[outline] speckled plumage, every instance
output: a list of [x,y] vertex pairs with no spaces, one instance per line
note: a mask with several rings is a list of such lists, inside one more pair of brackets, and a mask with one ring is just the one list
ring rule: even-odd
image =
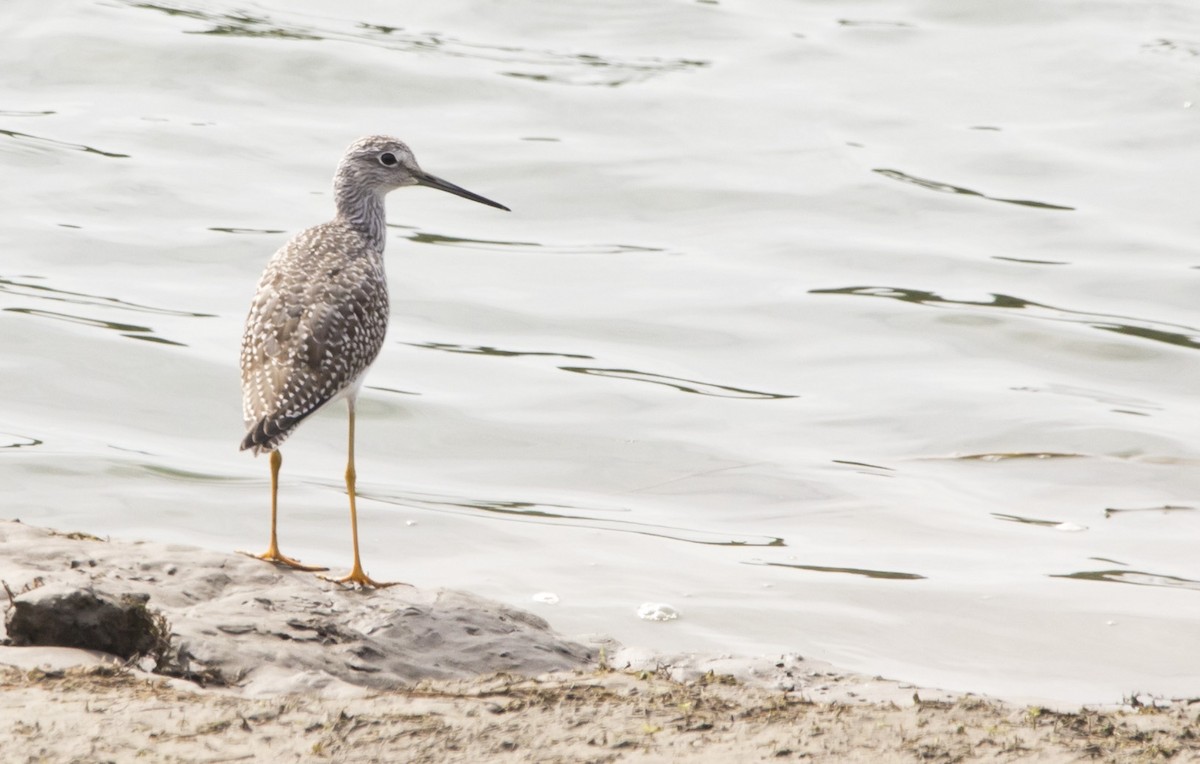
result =
[[301,420],[343,393],[353,394],[383,345],[390,311],[382,250],[347,223],[337,220],[308,229],[294,238],[272,258],[261,279],[246,324],[241,357],[244,419],[248,432],[241,446],[259,452],[277,449]]

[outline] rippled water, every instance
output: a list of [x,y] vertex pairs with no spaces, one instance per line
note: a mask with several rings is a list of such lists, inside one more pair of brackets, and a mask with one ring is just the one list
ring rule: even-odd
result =
[[[446,3],[19,0],[0,9],[5,41],[0,89],[0,162],[5,178],[0,226],[0,469],[7,515],[66,529],[261,551],[268,527],[266,462],[236,451],[241,434],[237,362],[241,325],[261,266],[291,233],[330,216],[329,178],[344,146],[363,133],[390,132],[408,140],[425,168],[514,208],[510,215],[418,188],[392,194],[389,258],[393,313],[388,343],[360,400],[358,459],[365,564],[372,576],[467,589],[535,609],[566,633],[607,632],[632,645],[741,652],[792,651],[911,681],[1026,698],[1110,702],[1129,692],[1200,695],[1200,355],[1198,220],[1200,12],[1189,2],[770,2]],[[350,563],[343,485],[344,411],[338,406],[307,422],[285,449],[281,539],[285,552],[337,567]],[[681,617],[654,624],[635,615],[644,602],[669,603]]]

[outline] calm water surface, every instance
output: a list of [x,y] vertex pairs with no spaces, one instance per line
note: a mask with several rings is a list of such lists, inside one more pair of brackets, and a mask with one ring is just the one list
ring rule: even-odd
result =
[[[235,450],[241,434],[237,355],[242,322],[261,266],[291,233],[330,217],[329,179],[344,146],[363,133],[390,132],[408,140],[425,168],[514,208],[510,215],[420,188],[390,196],[392,328],[360,403],[358,462],[365,564],[373,577],[464,588],[534,609],[567,634],[606,632],[631,645],[741,653],[798,652],[859,670],[952,688],[1064,701],[1114,702],[1129,692],[1200,695],[1200,252],[1200,9],[1190,2],[762,2],[450,3],[19,0],[3,4],[0,88],[0,466],[5,515],[71,530],[260,551],[268,528],[266,462]],[[343,485],[344,413],[340,406],[311,419],[285,447],[281,540],[287,553],[340,568],[351,560]],[[669,602],[682,618],[658,624],[636,618],[642,602]]]

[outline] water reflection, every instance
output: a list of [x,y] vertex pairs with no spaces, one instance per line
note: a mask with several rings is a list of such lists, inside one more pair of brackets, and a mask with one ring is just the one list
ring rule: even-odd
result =
[[926,576],[910,573],[843,567],[836,567],[757,561],[744,561],[742,564],[788,568],[816,572],[851,574],[876,579],[905,580],[919,580],[926,579]]
[[471,249],[482,250],[500,250],[515,247],[523,248],[541,246],[533,242],[523,242],[473,239],[425,232],[415,229],[415,227],[398,224],[388,224],[388,227],[408,229],[412,232],[403,234],[404,238],[415,243],[454,246],[464,246]]
[[256,482],[256,479],[235,477],[212,473],[203,473],[155,464],[144,463],[140,465],[144,470],[156,476],[179,481],[209,483],[213,482],[232,483],[249,483]]
[[1143,586],[1150,586],[1177,589],[1183,589],[1200,591],[1200,581],[1175,576],[1138,571],[1126,570],[1111,570],[1086,571],[1068,574],[1051,574],[1050,578],[1062,578],[1091,581],[1110,582]]
[[1196,44],[1163,38],[1159,38],[1152,43],[1143,44],[1143,49],[1153,52],[1170,54],[1179,56],[1183,58],[1192,58],[1200,55],[1200,45]]
[[[742,399],[786,399],[798,397],[794,395],[766,392],[629,369],[576,366],[558,366],[561,370],[575,373],[663,385],[683,392],[714,397]],[[431,342],[416,343],[402,342],[406,346],[456,353],[502,357],[539,356],[580,360],[594,360],[591,355],[546,351],[523,351],[502,349],[491,346],[478,346]]]
[[1037,526],[1050,527],[1061,527],[1062,521],[1039,519],[1010,514],[993,512],[991,516],[1001,520]]
[[229,227],[210,227],[206,230],[217,232],[233,234],[267,234],[276,235],[286,233],[286,231],[279,229],[263,229],[251,228]]
[[746,399],[786,399],[800,397],[795,395],[772,393],[728,386],[688,379],[628,369],[620,369],[570,366],[559,366],[561,370],[576,373],[642,382],[670,387],[683,392],[715,397]]
[[485,251],[506,251],[512,248],[537,248],[543,253],[566,255],[581,255],[641,253],[656,253],[666,251],[661,248],[637,245],[615,244],[555,245],[524,241],[482,240],[435,233],[420,230],[414,226],[393,223],[386,226],[390,228],[404,230],[403,237],[415,243],[462,247]]
[[[213,318],[213,314],[200,313],[155,307],[131,302],[112,297],[59,289],[31,282],[38,277],[25,276],[17,278],[0,277],[0,294],[11,295],[15,297],[141,313],[198,318]],[[49,310],[20,306],[5,306],[3,311],[94,327],[119,332],[122,336],[132,339],[174,346],[186,346],[186,344],[158,336],[151,327]]]
[[889,28],[893,29],[900,28],[907,29],[916,28],[913,24],[901,21],[874,20],[837,19],[838,26],[866,28]]
[[954,460],[995,462],[1011,460],[1028,459],[1040,460],[1070,458],[1084,458],[1084,455],[1075,453],[1043,452],[996,452],[965,455],[949,457]]
[[974,190],[937,181],[912,176],[898,170],[878,168],[871,171],[890,178],[938,192],[972,196],[994,201],[1023,206],[1052,210],[1073,211],[1074,207],[1052,204],[1030,200],[993,197]]
[[108,321],[69,314],[30,308],[22,308],[6,307],[4,311],[26,315],[47,318],[120,332],[123,337],[177,346],[186,346],[185,343],[178,342],[153,335],[153,329],[144,326]]
[[0,433],[0,449],[10,449],[38,446],[43,444],[42,440],[28,436],[11,433]]
[[473,499],[431,494],[406,494],[398,496],[360,492],[358,497],[400,506],[419,507],[435,511],[478,516],[479,511],[491,519],[515,522],[525,522],[551,526],[565,526],[649,536],[688,543],[716,546],[751,547],[786,547],[784,538],[758,535],[720,533],[680,527],[602,518],[577,513],[588,511],[615,511],[627,513],[628,509],[602,510],[524,501]]
[[966,307],[989,312],[993,309],[1026,311],[1031,317],[1045,320],[1084,324],[1100,330],[1193,349],[1200,349],[1200,330],[1187,326],[1125,316],[1103,314],[1060,308],[1004,294],[990,293],[991,300],[957,300],[945,297],[931,291],[881,286],[856,286],[839,288],[810,290],[810,294],[832,294],[894,299],[903,302],[938,308],[951,307]]
[[896,469],[888,467],[866,463],[848,460],[833,459],[832,462],[838,464],[868,468],[874,470],[883,470],[892,472]]
[[212,318],[215,314],[209,314],[155,307],[127,301],[118,298],[60,289],[41,284],[32,283],[27,279],[41,279],[35,276],[23,276],[11,278],[0,277],[0,292],[23,297],[82,305],[95,306],[163,315],[199,318]]
[[527,351],[505,350],[490,346],[477,346],[430,342],[419,343],[401,342],[400,344],[423,349],[441,350],[446,352],[504,357],[540,356],[584,360],[593,360],[592,356],[581,354],[564,353],[544,351]]
[[367,390],[368,389],[403,395],[418,396],[422,395],[422,393],[414,391],[407,391],[398,389],[379,386],[366,385]]
[[412,53],[432,54],[497,62],[509,67],[530,67],[526,70],[512,69],[501,71],[501,75],[557,84],[611,87],[640,82],[665,73],[691,70],[708,66],[709,62],[691,58],[636,57],[605,55],[583,52],[571,52],[467,40],[437,32],[416,32],[397,26],[311,16],[289,12],[287,17],[231,8],[224,11],[212,9],[213,3],[187,2],[153,3],[122,0],[130,7],[161,12],[171,16],[204,22],[208,28],[184,30],[185,34],[264,38],[298,41],[335,40]]
[[1070,263],[1066,261],[1045,260],[1024,258],[1001,256],[992,256],[992,259],[1010,262],[1014,262],[1023,264],[1044,265],[1069,265]]
[[1073,385],[1051,383],[1043,386],[1016,386],[1009,388],[1016,392],[1045,393],[1085,399],[1107,406],[1118,406],[1123,408],[1111,410],[1146,415],[1143,411],[1129,411],[1125,409],[1148,409],[1160,412],[1164,407],[1147,399],[1096,389]]
[[89,153],[111,158],[130,158],[128,154],[118,153],[105,151],[82,144],[71,143],[25,133],[0,129],[0,135],[17,140],[21,145],[41,149],[65,149]]
[[1195,507],[1178,505],[1163,505],[1156,507],[1134,508],[1105,508],[1104,513],[1106,518],[1111,517],[1117,514],[1126,513],[1156,512],[1165,514],[1171,512],[1188,512],[1195,511]]

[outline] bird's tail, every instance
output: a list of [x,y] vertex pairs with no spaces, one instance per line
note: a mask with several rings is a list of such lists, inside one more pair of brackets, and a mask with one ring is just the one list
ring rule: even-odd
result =
[[240,450],[252,450],[257,455],[264,452],[271,452],[278,448],[291,433],[300,418],[281,416],[266,416],[261,419],[250,428],[240,445]]

